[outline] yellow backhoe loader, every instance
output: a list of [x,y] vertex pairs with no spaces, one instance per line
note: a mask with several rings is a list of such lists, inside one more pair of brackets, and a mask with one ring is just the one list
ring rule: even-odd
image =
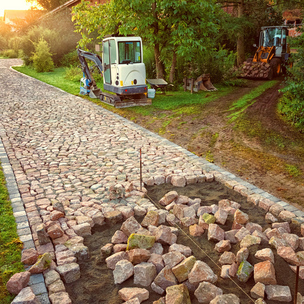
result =
[[241,70],[241,77],[250,78],[271,79],[278,76],[286,71],[286,66],[290,64],[290,48],[287,42],[288,31],[288,27],[284,26],[266,26],[261,28],[260,36],[259,41],[259,46],[254,45],[257,49],[253,58],[249,58],[244,63]]

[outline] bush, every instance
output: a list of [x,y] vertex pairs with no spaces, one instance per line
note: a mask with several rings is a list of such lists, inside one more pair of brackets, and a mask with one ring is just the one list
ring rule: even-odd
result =
[[78,66],[80,62],[79,61],[78,55],[76,50],[74,50],[64,55],[63,56],[60,62],[61,65],[67,67],[73,67]]
[[45,40],[41,38],[37,44],[35,44],[35,51],[32,57],[33,64],[34,68],[37,72],[48,72],[53,70],[54,68],[54,64],[52,59],[52,55],[48,44]]
[[69,67],[65,69],[65,74],[64,78],[74,82],[79,82],[83,75],[81,68],[77,67]]
[[0,35],[0,50],[2,50],[6,49],[8,45],[7,41],[4,37]]
[[16,36],[16,37],[11,38],[8,43],[9,48],[14,50],[16,53],[17,55],[20,49],[21,38]]
[[35,50],[35,46],[40,40],[41,39],[45,40],[48,44],[50,46],[54,46],[50,48],[51,53],[54,55],[56,47],[55,45],[58,44],[59,36],[57,32],[56,31],[41,27],[42,26],[35,26],[29,30],[26,35],[22,37],[20,42],[20,46],[23,52],[24,56],[23,58],[26,65],[30,65],[32,62],[33,54]]
[[294,39],[294,44],[298,45],[298,49],[297,53],[293,54],[293,67],[288,69],[288,78],[286,82],[286,87],[280,91],[284,93],[278,105],[278,110],[283,117],[292,124],[298,128],[302,131],[304,131],[304,66],[304,35],[302,32],[302,35]]
[[18,58],[18,52],[14,51],[16,50],[11,49],[7,49],[7,50],[2,51],[2,56],[9,58]]

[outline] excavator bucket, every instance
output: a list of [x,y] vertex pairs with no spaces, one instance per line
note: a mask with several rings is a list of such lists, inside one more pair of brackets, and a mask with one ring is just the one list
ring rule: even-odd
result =
[[89,97],[94,98],[92,99],[99,98],[100,94],[101,94],[101,90],[99,88],[95,87],[91,87],[89,94]]
[[194,85],[199,89],[197,90],[210,91],[217,91],[217,90],[213,85],[210,79],[210,74],[204,74],[200,76],[199,76],[195,82]]
[[192,92],[197,92],[201,90],[206,91],[217,91],[217,90],[213,85],[210,79],[210,74],[204,74],[200,76],[196,79],[197,80],[184,78],[184,90],[190,90],[192,94]]

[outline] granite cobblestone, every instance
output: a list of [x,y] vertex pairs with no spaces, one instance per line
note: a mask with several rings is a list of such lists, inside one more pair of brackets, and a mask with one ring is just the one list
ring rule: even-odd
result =
[[[39,254],[51,251],[53,259],[60,251],[69,250],[63,244],[74,241],[83,245],[83,239],[74,232],[85,235],[90,233],[91,226],[97,221],[104,221],[104,215],[116,211],[116,217],[122,216],[124,208],[138,206],[145,189],[140,192],[139,177],[139,149],[142,148],[143,162],[143,178],[156,183],[168,181],[174,175],[184,176],[189,182],[203,177],[209,181],[216,180],[239,192],[249,200],[252,195],[258,195],[257,202],[267,198],[272,202],[295,214],[296,220],[304,222],[304,213],[296,208],[219,167],[203,159],[157,135],[131,122],[84,99],[69,94],[58,89],[9,69],[12,64],[20,64],[19,60],[0,60],[1,73],[0,80],[6,85],[1,87],[0,140],[0,158],[7,183],[19,235],[25,249],[36,248]],[[43,274],[31,275],[30,286],[42,304],[50,304]],[[42,232],[47,234],[48,228],[56,223],[61,236],[52,240],[45,238],[46,244],[42,244],[37,229],[42,222]],[[85,258],[85,248],[78,245],[83,249],[81,258]],[[148,204],[142,202],[141,207],[148,209]],[[65,213],[60,211],[61,205]],[[67,255],[67,259],[74,258]],[[73,271],[78,271],[74,266]]]

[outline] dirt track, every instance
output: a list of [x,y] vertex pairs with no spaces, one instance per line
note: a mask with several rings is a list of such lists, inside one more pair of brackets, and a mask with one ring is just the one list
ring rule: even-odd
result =
[[[249,107],[240,119],[231,124],[228,117],[229,109],[233,102],[263,83],[265,81],[248,81],[248,87],[239,88],[227,96],[218,99],[200,108],[195,114],[184,114],[174,118],[166,128],[166,132],[163,136],[194,153],[207,159],[276,196],[295,205],[304,207],[304,185],[303,181],[304,163],[304,135],[298,132],[284,122],[278,115],[276,111],[279,95],[278,91],[281,86],[281,82],[264,92],[253,105]],[[162,125],[168,117],[160,118],[151,125],[147,117],[138,117],[136,122],[156,133],[160,131]],[[167,116],[173,115],[168,111]]]

